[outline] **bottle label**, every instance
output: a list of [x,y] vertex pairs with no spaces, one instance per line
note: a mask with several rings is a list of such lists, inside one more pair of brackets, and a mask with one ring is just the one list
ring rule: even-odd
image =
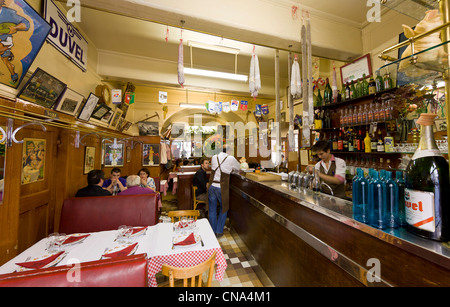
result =
[[410,225],[415,227],[419,229],[431,232],[435,232],[435,221],[434,198],[434,193],[415,190],[412,190],[405,188],[405,212],[406,222]]
[[438,156],[442,156],[440,150],[436,149],[427,149],[423,150],[417,149],[412,158],[412,160],[415,160],[420,158]]

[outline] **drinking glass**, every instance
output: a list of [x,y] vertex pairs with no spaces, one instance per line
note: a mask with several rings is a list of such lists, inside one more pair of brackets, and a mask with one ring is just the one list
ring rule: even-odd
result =
[[49,239],[48,240],[46,244],[46,250],[50,251],[48,252],[52,252],[56,251],[56,238],[58,237],[59,233],[56,232],[49,234],[47,238]]
[[59,233],[55,238],[55,242],[54,244],[57,252],[58,251],[64,250],[63,245],[63,244],[66,239],[66,234],[64,233]]
[[128,230],[128,226],[124,225],[120,225],[122,226],[119,226],[118,231],[118,242],[122,244],[123,243],[125,243],[125,237],[126,233]]

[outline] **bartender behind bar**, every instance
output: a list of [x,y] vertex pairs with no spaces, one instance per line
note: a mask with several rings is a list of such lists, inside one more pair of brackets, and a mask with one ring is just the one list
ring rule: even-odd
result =
[[[313,145],[312,150],[321,160],[313,167],[319,170],[319,175],[320,179],[326,183],[332,188],[334,196],[342,198],[345,198],[345,187],[346,165],[345,161],[343,159],[336,157],[330,153],[330,146],[329,142],[325,141],[319,141]],[[313,171],[312,166],[308,166],[308,171]],[[323,191],[329,195],[327,187]]]

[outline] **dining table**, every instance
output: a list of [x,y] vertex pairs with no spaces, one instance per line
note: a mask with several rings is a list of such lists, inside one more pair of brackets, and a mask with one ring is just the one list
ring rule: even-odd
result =
[[[102,231],[85,234],[74,234],[66,236],[69,244],[62,244],[58,252],[65,252],[50,266],[62,266],[99,260],[116,253],[122,249],[133,247],[129,254],[146,254],[148,259],[148,286],[157,288],[156,274],[161,271],[163,265],[166,264],[178,267],[187,267],[194,266],[203,262],[216,252],[216,260],[215,279],[222,282],[227,265],[226,260],[220,245],[207,219],[200,219],[193,222],[194,227],[178,230],[176,224],[166,222],[146,227],[134,227],[140,231],[132,235],[124,243],[119,235],[119,230]],[[40,259],[56,252],[47,250],[49,239],[45,237],[0,267],[0,274],[12,273],[19,270],[24,270],[23,264],[33,260]],[[184,245],[177,245],[179,238],[189,237],[192,232],[195,236],[195,243]]]

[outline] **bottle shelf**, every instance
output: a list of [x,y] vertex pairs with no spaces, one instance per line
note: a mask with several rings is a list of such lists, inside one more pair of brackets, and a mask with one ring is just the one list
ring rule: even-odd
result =
[[397,88],[394,88],[382,91],[381,91],[374,94],[367,95],[352,99],[330,104],[325,105],[313,108],[319,110],[324,110],[338,108],[347,106],[352,105],[356,103],[361,102],[368,100],[372,100],[375,98],[384,94],[392,91],[396,89]]
[[407,154],[413,154],[413,152],[370,152],[352,151],[330,151],[330,153],[335,154],[345,154],[364,155],[390,155]]

